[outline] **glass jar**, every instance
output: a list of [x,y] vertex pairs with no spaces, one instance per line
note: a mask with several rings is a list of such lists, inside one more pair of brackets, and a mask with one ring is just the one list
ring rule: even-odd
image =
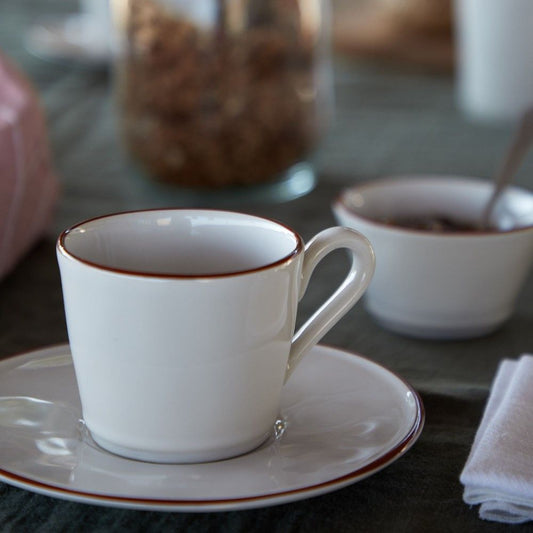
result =
[[122,137],[129,152],[149,176],[157,181],[195,188],[216,188],[263,183],[278,179],[301,167],[313,150],[325,127],[331,105],[331,77],[329,68],[328,25],[325,21],[326,7],[321,0],[113,0],[119,39],[116,73]]

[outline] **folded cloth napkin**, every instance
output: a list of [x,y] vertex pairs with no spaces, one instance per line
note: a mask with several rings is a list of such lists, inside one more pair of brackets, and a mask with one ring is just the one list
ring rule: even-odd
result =
[[522,523],[533,519],[533,355],[525,354],[517,360],[502,360],[492,386],[490,395],[470,453],[460,478],[465,488],[463,497],[466,504],[481,504],[479,511],[480,517],[484,519],[510,523]]

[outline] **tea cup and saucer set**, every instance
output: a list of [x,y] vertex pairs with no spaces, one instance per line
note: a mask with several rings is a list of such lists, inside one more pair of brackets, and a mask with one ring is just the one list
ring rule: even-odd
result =
[[[403,334],[434,339],[464,338],[485,334],[500,326],[510,315],[533,258],[533,195],[516,187],[509,190],[498,206],[495,228],[485,231],[438,232],[402,227],[395,222],[405,216],[426,216],[423,205],[439,215],[442,206],[453,206],[453,214],[477,213],[489,191],[488,185],[468,179],[406,177],[378,180],[345,190],[332,207],[340,226],[323,230],[306,244],[292,228],[265,218],[222,210],[166,209],[118,213],[87,220],[64,231],[56,242],[70,345],[53,346],[0,361],[1,421],[0,480],[26,489],[64,499],[125,508],[201,512],[253,508],[289,502],[333,491],[368,477],[402,456],[417,441],[424,424],[424,406],[415,389],[400,377],[367,358],[317,343],[363,295],[368,310],[383,326]],[[327,254],[341,247],[347,251],[351,265],[341,285],[294,334],[298,303],[305,293],[313,270]]]
[[[53,346],[0,361],[1,421],[0,480],[26,489],[64,499],[127,508],[178,511],[214,511],[251,508],[293,501],[332,491],[369,476],[404,454],[420,436],[424,417],[422,403],[416,391],[402,379],[369,359],[316,343],[360,299],[373,277],[375,256],[371,245],[362,234],[343,227],[325,229],[306,244],[292,228],[265,218],[221,210],[162,209],[119,213],[84,221],[64,231],[56,242],[70,345]],[[352,262],[344,281],[295,334],[298,303],[306,291],[313,270],[327,254],[341,247],[347,250]]]

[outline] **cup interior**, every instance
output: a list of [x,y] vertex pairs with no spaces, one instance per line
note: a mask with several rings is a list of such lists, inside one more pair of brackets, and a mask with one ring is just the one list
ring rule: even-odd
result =
[[168,210],[142,211],[110,215],[86,221],[62,233],[59,239],[58,246],[61,252],[97,267],[126,273],[152,275],[164,275],[190,277],[238,274],[272,266],[288,260],[303,248],[303,242],[296,233],[279,223],[259,217],[224,211],[174,209]]
[[[377,222],[387,219],[401,218],[406,216],[413,217],[446,216],[455,218],[461,221],[475,223],[480,221],[484,209],[492,191],[492,183],[466,178],[442,177],[389,178],[363,184],[344,191],[339,203],[352,215]],[[495,208],[492,219],[493,231],[507,231],[533,226],[533,193],[512,186],[503,195]]]

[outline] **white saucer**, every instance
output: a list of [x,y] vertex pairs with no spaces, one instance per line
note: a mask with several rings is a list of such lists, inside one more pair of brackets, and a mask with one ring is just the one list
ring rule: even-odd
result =
[[110,30],[88,15],[80,13],[66,16],[62,18],[46,18],[39,21],[28,28],[25,37],[25,42],[27,50],[37,57],[48,60],[77,63],[83,66],[100,67],[107,66],[111,59],[110,36]]
[[317,346],[304,358],[284,389],[281,416],[286,422],[286,430],[251,453],[225,461],[188,465],[162,465],[129,460],[108,453],[93,443],[83,426],[77,387],[68,345],[62,345],[43,349],[0,361],[0,480],[34,492],[74,501],[126,508],[174,511],[216,511],[252,508],[290,502],[333,491],[368,477],[397,459],[411,447],[421,433],[424,419],[424,410],[419,396],[407,383],[379,365],[359,356],[329,347]]

